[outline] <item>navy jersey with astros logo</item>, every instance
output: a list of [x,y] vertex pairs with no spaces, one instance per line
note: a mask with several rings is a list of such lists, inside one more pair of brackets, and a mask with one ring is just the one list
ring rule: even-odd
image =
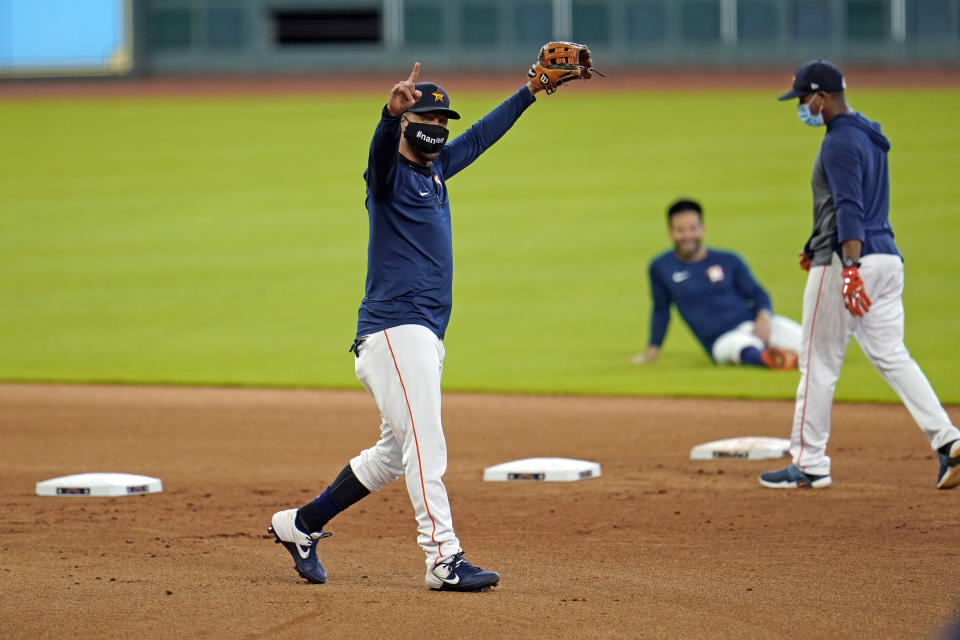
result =
[[452,241],[449,200],[445,182],[466,167],[502,136],[536,99],[525,86],[443,147],[438,158],[428,167],[417,166],[399,154],[401,131],[400,117],[393,116],[384,108],[371,143],[368,165],[364,175],[366,183],[366,205],[370,227],[365,295],[359,309],[357,337],[403,324],[418,324],[428,327],[442,340],[449,321],[452,305]]
[[771,310],[770,298],[753,277],[744,261],[735,253],[708,248],[706,258],[695,262],[682,262],[672,250],[659,255],[650,263],[649,272],[653,305],[649,345],[661,346],[670,320],[670,304],[676,305],[678,312],[710,355],[716,339],[745,321],[753,320],[760,309]]

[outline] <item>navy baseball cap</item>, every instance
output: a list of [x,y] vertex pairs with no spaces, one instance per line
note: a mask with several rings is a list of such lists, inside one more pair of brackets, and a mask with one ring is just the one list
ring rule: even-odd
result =
[[780,96],[778,100],[786,100],[805,96],[818,91],[823,91],[827,93],[833,93],[845,90],[846,84],[842,73],[836,65],[821,59],[807,61],[797,69],[794,76],[792,89]]
[[428,82],[419,82],[415,84],[415,88],[420,91],[422,95],[415,105],[407,110],[416,113],[435,111],[444,111],[450,119],[460,119],[460,115],[455,111],[450,108],[450,103],[449,98],[445,90],[437,84]]

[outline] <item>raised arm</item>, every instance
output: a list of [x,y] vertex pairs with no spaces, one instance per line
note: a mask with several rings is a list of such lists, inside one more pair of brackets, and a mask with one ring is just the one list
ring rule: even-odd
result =
[[540,91],[552,94],[563,84],[574,79],[590,79],[593,73],[601,74],[594,69],[590,51],[585,45],[569,42],[550,42],[541,47],[537,60],[528,72],[528,79],[522,88],[455,139],[447,143],[439,158],[445,178],[449,179],[471,163],[505,134],[526,108],[535,102],[534,95]]
[[534,90],[525,86],[499,105],[461,134],[446,144],[439,158],[445,178],[448,179],[466,167],[503,136],[526,109],[535,102]]
[[399,150],[399,142],[401,133],[400,116],[404,111],[416,103],[422,93],[414,88],[420,69],[420,63],[416,62],[407,80],[395,84],[391,90],[387,103],[382,111],[381,118],[371,141],[366,178],[375,199],[384,199],[388,197],[395,179]]

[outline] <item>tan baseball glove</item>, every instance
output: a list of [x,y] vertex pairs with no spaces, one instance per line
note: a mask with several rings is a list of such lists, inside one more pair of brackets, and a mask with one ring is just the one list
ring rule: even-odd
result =
[[560,41],[547,43],[541,49],[537,60],[531,67],[528,73],[531,83],[537,88],[543,90],[548,94],[553,94],[563,83],[576,79],[589,80],[594,72],[603,78],[603,74],[593,68],[591,54],[587,46],[577,43]]

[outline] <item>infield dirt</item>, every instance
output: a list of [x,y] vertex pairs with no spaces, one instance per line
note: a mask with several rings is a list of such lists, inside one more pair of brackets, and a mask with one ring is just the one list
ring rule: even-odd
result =
[[[486,594],[433,593],[425,588],[413,514],[401,480],[355,505],[332,522],[319,551],[331,579],[323,586],[300,581],[286,552],[265,532],[273,511],[300,505],[320,491],[350,457],[376,439],[380,421],[373,400],[362,392],[38,385],[0,384],[0,638],[406,638],[441,637],[578,638],[930,637],[960,606],[955,569],[960,553],[960,491],[935,491],[936,459],[902,406],[839,405],[834,408],[833,487],[819,491],[774,491],[761,488],[755,476],[788,461],[689,461],[689,449],[699,442],[737,435],[788,436],[792,402],[667,399],[445,395],[444,414],[449,453],[447,482],[458,532],[471,562],[502,573],[501,585]],[[119,471],[159,476],[165,485],[161,494],[123,498],[52,498],[33,495],[36,481],[83,471]],[[599,461],[604,476],[576,483],[483,483],[482,469],[498,462],[531,456],[566,456]]]

